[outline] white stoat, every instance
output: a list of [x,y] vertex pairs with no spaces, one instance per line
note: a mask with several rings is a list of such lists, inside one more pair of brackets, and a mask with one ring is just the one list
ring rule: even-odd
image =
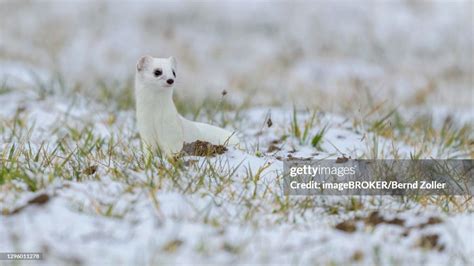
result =
[[181,151],[184,143],[191,143],[198,140],[209,142],[216,145],[228,144],[229,145],[236,145],[239,141],[233,133],[221,128],[203,123],[190,121],[182,117],[177,111],[172,98],[176,75],[176,61],[173,57],[165,58],[156,58],[149,56],[144,56],[139,59],[136,68],[135,81],[136,111],[138,127],[141,137],[145,144],[153,149],[159,148],[162,153],[166,155],[172,155]]

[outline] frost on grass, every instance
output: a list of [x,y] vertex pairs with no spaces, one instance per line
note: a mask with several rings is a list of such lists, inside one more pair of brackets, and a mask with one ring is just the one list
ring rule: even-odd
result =
[[[470,263],[472,250],[472,204],[462,198],[433,197],[415,198],[379,197],[289,197],[280,191],[281,159],[302,158],[331,158],[339,160],[377,156],[408,158],[415,148],[393,137],[390,141],[365,125],[359,125],[341,116],[324,113],[313,114],[276,108],[271,109],[272,126],[268,126],[268,109],[240,109],[242,150],[210,146],[199,141],[189,155],[172,161],[148,156],[141,146],[134,125],[133,111],[112,112],[93,99],[84,102],[53,96],[42,100],[20,97],[15,92],[0,95],[0,101],[22,103],[22,110],[15,110],[16,104],[1,110],[2,124],[0,207],[3,215],[0,221],[0,236],[3,249],[19,251],[42,251],[47,263],[91,264],[110,263],[128,264],[145,263],[302,263],[340,264],[353,263],[382,264],[445,263],[455,261],[461,264]],[[454,145],[443,149],[446,157],[453,153],[451,149],[463,150]],[[210,150],[216,149],[213,157],[199,157]],[[418,155],[425,158],[430,153]]]

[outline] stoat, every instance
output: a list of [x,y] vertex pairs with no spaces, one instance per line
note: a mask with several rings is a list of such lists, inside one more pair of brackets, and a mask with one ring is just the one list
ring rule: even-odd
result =
[[136,66],[135,82],[136,110],[137,122],[140,135],[144,143],[149,147],[153,149],[159,149],[164,155],[172,155],[180,152],[184,143],[191,143],[198,140],[207,142],[217,145],[235,145],[240,142],[234,133],[218,127],[203,123],[187,120],[178,113],[172,98],[176,77],[177,65],[176,61],[173,57],[165,58],[156,58],[149,56],[143,56],[139,60]]

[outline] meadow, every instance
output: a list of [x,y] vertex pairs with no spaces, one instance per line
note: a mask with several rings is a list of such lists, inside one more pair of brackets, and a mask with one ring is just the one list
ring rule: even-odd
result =
[[[225,2],[63,2],[7,1],[0,5],[0,251],[42,252],[45,259],[38,264],[51,265],[263,264],[338,265],[356,264],[367,265],[469,265],[474,263],[474,220],[472,196],[289,196],[281,192],[283,161],[294,159],[474,159],[473,39],[472,34],[472,2],[442,2],[407,1],[378,3],[320,2],[277,3]],[[175,102],[182,116],[238,131],[241,146],[212,157],[185,156],[171,160],[145,151],[136,127],[133,79],[136,61],[143,54],[166,57],[173,55],[178,62]]]

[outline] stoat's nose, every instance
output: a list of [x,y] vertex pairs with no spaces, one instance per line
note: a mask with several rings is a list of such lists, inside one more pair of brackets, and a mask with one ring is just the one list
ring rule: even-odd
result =
[[174,81],[173,79],[169,79],[168,78],[167,83],[171,85],[172,83],[173,85]]

